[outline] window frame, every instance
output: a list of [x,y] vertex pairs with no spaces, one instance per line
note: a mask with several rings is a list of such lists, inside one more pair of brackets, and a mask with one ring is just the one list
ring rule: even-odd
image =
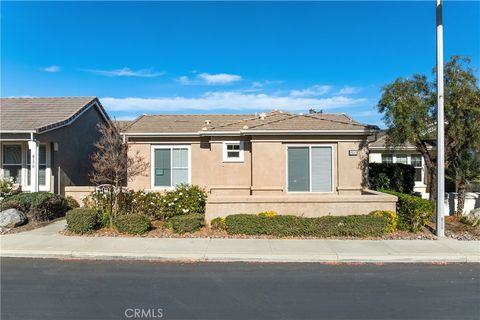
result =
[[[24,144],[20,142],[15,142],[11,141],[13,142],[3,142],[2,141],[0,150],[1,162],[1,176],[4,177],[5,173],[5,166],[20,166],[20,182],[15,182],[18,183],[23,187],[25,185],[24,182],[26,172],[25,168],[24,153]],[[9,145],[20,146],[21,156],[20,160],[20,164],[5,164],[4,161],[4,147],[5,145]]]
[[[286,144],[285,153],[285,169],[286,167],[285,176],[285,187],[286,193],[297,194],[302,194],[300,193],[309,194],[331,194],[335,192],[335,161],[334,153],[335,149],[333,144]],[[288,165],[288,149],[291,148],[295,148],[295,147],[299,148],[303,148],[308,147],[309,149],[309,191],[290,191],[288,188],[288,182],[289,178],[288,174],[289,170]],[[311,161],[312,152],[311,151],[312,147],[325,147],[331,149],[331,191],[312,191],[312,159]]]
[[[151,148],[150,168],[151,182],[151,190],[171,190],[175,189],[175,186],[172,186],[173,172],[173,167],[172,163],[173,159],[173,154],[172,156],[173,149],[187,149],[188,157],[187,155],[188,161],[188,175],[187,173],[188,179],[188,184],[191,184],[191,174],[192,170],[191,163],[191,145],[152,145]],[[155,149],[170,149],[170,167],[171,171],[170,180],[170,186],[155,186]]]
[[[227,162],[239,163],[244,162],[244,141],[223,141],[222,144],[222,161],[229,163]],[[237,158],[230,158],[228,155],[227,145],[238,145],[240,146],[239,153],[239,157]]]
[[386,155],[391,155],[392,157],[392,162],[390,163],[399,163],[401,162],[397,162],[397,155],[402,156],[406,155],[407,157],[407,164],[413,166],[411,160],[412,156],[420,156],[421,162],[421,166],[417,167],[414,166],[415,169],[420,168],[421,170],[421,181],[415,181],[415,185],[418,186],[425,186],[425,164],[423,156],[421,153],[407,153],[409,154],[403,153],[381,153],[381,163],[389,163],[387,162],[383,162],[383,156]]

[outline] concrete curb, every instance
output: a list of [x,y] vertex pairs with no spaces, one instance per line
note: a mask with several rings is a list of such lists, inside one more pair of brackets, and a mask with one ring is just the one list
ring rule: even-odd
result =
[[480,256],[472,255],[460,255],[456,256],[450,255],[440,256],[422,255],[396,255],[387,256],[377,255],[365,256],[337,255],[301,256],[279,255],[232,254],[158,254],[110,252],[86,252],[64,251],[40,251],[18,250],[1,250],[0,258],[23,258],[66,259],[97,260],[151,261],[176,262],[236,262],[295,263],[303,263],[307,262],[320,263],[480,263]]

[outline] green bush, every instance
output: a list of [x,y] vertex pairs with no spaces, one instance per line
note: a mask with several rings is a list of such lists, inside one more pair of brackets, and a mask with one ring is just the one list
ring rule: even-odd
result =
[[315,218],[307,218],[289,215],[269,216],[271,217],[245,214],[228,215],[225,219],[226,230],[230,234],[263,235],[268,235],[280,237],[299,236],[324,237],[345,236],[359,237],[380,236],[386,232],[388,224],[388,220],[383,217],[364,215],[338,216],[327,216]]
[[412,194],[415,186],[415,169],[413,166],[399,163],[369,163],[369,188],[375,190],[385,189],[408,194]]
[[169,219],[166,225],[167,228],[170,228],[176,233],[182,234],[187,233],[192,233],[201,229],[204,225],[204,214],[192,213],[194,214],[189,214],[185,215],[175,216]]
[[59,195],[47,192],[35,192],[31,193],[20,193],[9,196],[2,201],[0,205],[1,210],[11,208],[15,208],[25,213],[30,220],[35,221],[47,221],[64,216],[68,208],[67,200],[63,197]]
[[130,190],[118,195],[119,199],[119,206],[121,212],[138,214],[142,214],[147,216],[151,218],[162,218],[162,200],[163,198],[161,194],[157,192],[153,192],[137,191]]
[[194,213],[202,214],[205,212],[206,192],[198,186],[182,184],[177,186],[175,190],[166,192],[162,200],[162,215],[166,218]]
[[388,223],[386,231],[390,233],[391,232],[393,232],[397,231],[398,217],[398,216],[395,212],[386,210],[384,211],[380,210],[376,210],[369,213],[370,214],[368,215],[385,217],[387,219]]
[[226,229],[225,218],[221,217],[216,217],[218,218],[215,218],[210,221],[210,225],[212,229],[217,230],[224,230]]
[[418,232],[423,226],[427,224],[432,217],[435,209],[434,205],[431,201],[415,196],[387,190],[381,190],[379,191],[394,195],[398,197],[397,205],[398,225],[398,229],[402,230],[406,230],[414,232]]
[[93,209],[81,208],[76,208],[67,212],[66,215],[67,229],[73,232],[80,234],[90,233],[96,230],[100,225],[99,220],[99,216],[97,211]]
[[70,209],[79,208],[80,206],[78,202],[71,196],[69,196],[65,197],[65,198],[67,202],[67,207]]
[[149,230],[151,226],[150,220],[145,215],[137,214],[125,214],[118,217],[114,220],[114,225],[119,232],[124,233],[132,234],[136,235],[143,234]]

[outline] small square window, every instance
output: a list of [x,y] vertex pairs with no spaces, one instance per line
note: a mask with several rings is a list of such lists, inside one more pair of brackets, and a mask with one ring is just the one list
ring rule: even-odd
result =
[[243,142],[224,142],[223,145],[223,162],[242,162],[244,161],[244,157]]

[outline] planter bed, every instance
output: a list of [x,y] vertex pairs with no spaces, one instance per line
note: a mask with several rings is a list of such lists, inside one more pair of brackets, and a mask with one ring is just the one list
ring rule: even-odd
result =
[[342,240],[432,240],[436,238],[429,230],[425,228],[421,231],[416,233],[401,231],[386,234],[381,237],[330,237],[326,238],[312,237],[279,237],[260,235],[229,235],[225,230],[214,230],[205,226],[199,231],[192,233],[180,234],[176,234],[169,229],[164,229],[164,222],[160,221],[152,221],[152,230],[142,235],[130,235],[120,233],[114,229],[106,228],[102,228],[90,234],[80,235],[74,233],[67,230],[62,231],[62,235],[71,236],[98,237],[138,237],[161,238],[216,238],[239,239],[329,239],[333,240],[337,239]]
[[[460,221],[460,217],[451,216],[447,216],[445,219],[445,233],[446,237],[464,241],[471,241],[480,240],[480,226],[475,227],[466,224]],[[435,227],[435,221],[431,221],[428,225],[433,231]]]

